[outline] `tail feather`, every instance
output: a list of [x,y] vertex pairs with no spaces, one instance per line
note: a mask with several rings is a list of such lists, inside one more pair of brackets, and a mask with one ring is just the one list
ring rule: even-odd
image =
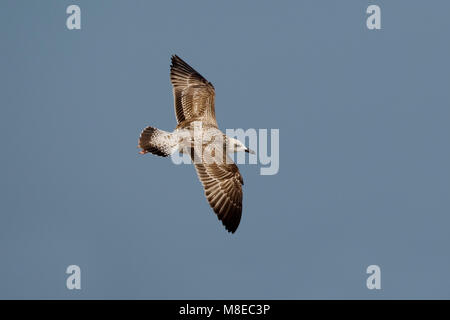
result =
[[172,133],[161,130],[151,127],[147,127],[142,131],[140,136],[139,141],[138,147],[142,149],[140,152],[141,154],[150,153],[160,156],[166,157],[172,154],[176,149],[178,143],[176,137]]

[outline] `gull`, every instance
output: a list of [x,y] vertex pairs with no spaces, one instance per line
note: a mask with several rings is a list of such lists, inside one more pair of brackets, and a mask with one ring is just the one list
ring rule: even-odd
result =
[[149,126],[142,131],[139,140],[140,154],[151,153],[160,156],[167,157],[177,152],[189,154],[195,166],[198,177],[204,188],[205,195],[211,207],[228,232],[234,233],[238,227],[241,219],[243,194],[242,190],[243,180],[238,168],[227,154],[241,151],[255,153],[238,140],[227,136],[219,130],[215,114],[215,90],[214,86],[183,60],[174,54],[171,58],[170,78],[173,88],[175,114],[178,125],[172,133]]

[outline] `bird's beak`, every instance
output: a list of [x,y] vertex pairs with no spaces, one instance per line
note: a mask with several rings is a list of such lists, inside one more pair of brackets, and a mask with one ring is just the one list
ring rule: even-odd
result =
[[255,153],[254,151],[247,148],[246,150],[245,148],[245,152],[252,154],[256,154]]

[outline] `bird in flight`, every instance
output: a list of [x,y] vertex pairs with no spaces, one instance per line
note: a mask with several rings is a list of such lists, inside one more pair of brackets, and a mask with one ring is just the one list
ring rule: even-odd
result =
[[243,179],[238,168],[228,154],[240,151],[255,153],[238,140],[227,136],[218,129],[215,113],[215,87],[184,61],[175,54],[171,59],[170,78],[173,88],[175,114],[178,124],[173,132],[168,132],[152,127],[145,128],[141,133],[138,146],[141,154],[151,153],[160,156],[166,157],[176,152],[188,153],[195,166],[198,177],[203,185],[206,197],[210,205],[228,231],[234,233],[239,225],[242,213],[242,201],[243,195],[242,191]]

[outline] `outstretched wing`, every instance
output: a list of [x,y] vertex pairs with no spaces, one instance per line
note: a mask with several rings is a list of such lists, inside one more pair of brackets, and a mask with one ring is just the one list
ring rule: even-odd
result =
[[170,73],[170,77],[173,89],[175,112],[178,123],[195,118],[212,125],[217,126],[215,115],[214,103],[215,93],[213,85],[204,78],[196,71],[180,58],[173,54]]
[[204,188],[206,197],[210,205],[228,231],[234,233],[238,227],[241,219],[242,211],[242,201],[243,195],[242,190],[243,180],[238,168],[227,155],[226,163],[205,163],[205,160],[201,163],[194,163],[199,179],[202,183]]

